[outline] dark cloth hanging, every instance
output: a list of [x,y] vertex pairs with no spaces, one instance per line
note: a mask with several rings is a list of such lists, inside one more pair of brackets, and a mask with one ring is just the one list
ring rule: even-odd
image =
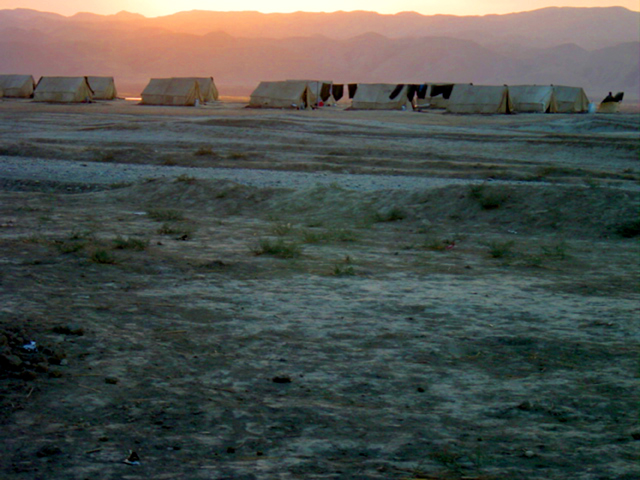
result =
[[324,103],[331,95],[331,84],[325,83],[323,83],[321,89],[320,94],[320,98]]
[[425,99],[427,94],[428,88],[428,84],[417,85],[417,95],[418,99]]
[[343,97],[344,93],[344,85],[342,84],[333,84],[332,87],[332,94],[336,102],[340,100]]
[[404,87],[404,84],[398,84],[395,88],[391,93],[389,97],[390,100],[392,100],[396,98],[400,93]]
[[440,95],[445,99],[449,99],[451,95],[452,91],[454,87],[454,84],[443,84],[439,85],[432,85],[431,88],[430,97],[434,97]]
[[407,98],[409,102],[412,102],[414,98],[419,87],[419,85],[414,84],[410,84],[408,87],[407,94]]
[[348,84],[348,87],[349,99],[353,99],[356,93],[358,86],[358,84]]

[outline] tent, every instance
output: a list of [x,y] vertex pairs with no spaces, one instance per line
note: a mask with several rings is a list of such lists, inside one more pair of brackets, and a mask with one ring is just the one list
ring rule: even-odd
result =
[[34,77],[30,75],[0,75],[0,87],[3,91],[3,95],[7,97],[25,98],[29,98],[33,96],[35,85]]
[[94,99],[99,100],[114,100],[117,96],[117,92],[114,81],[113,77],[106,77],[88,76],[89,85],[94,92]]
[[455,86],[455,84],[445,83],[439,83],[435,84],[424,84],[424,86],[419,86],[422,88],[426,87],[426,91],[422,94],[420,87],[417,92],[416,107],[420,109],[428,108],[433,109],[446,109],[450,97]]
[[597,113],[618,113],[620,110],[620,104],[624,96],[624,92],[618,92],[614,97],[611,92],[602,100],[597,109]]
[[39,81],[34,92],[34,100],[44,102],[67,103],[73,103],[90,102],[93,98],[93,92],[89,85],[87,77],[42,77]]
[[261,82],[251,95],[249,106],[256,108],[296,108],[303,109],[317,105],[319,100],[325,97],[328,90],[329,94],[324,100],[328,99],[331,93],[331,82],[327,82],[303,80],[287,80],[285,81],[265,81]]
[[358,84],[354,95],[352,101],[351,109],[360,110],[395,110],[412,109],[412,104],[408,97],[409,91],[409,86],[404,84]]
[[516,86],[509,86],[509,91],[513,104],[513,110],[516,112],[555,113],[558,109],[553,87],[551,86],[525,85],[518,85]]
[[458,84],[453,90],[447,106],[447,111],[454,113],[473,113],[477,114],[482,113],[486,114],[499,113],[511,113],[513,109],[511,98],[507,86],[489,86]]
[[204,101],[201,94],[198,82],[193,78],[162,78],[158,79],[151,79],[141,94],[142,99],[140,104],[147,105],[186,106],[193,106]]
[[558,86],[553,86],[554,95],[557,103],[557,113],[583,113],[588,111],[589,105],[589,101],[584,90],[580,87]]
[[217,101],[219,97],[219,93],[212,77],[206,77],[204,78],[194,78],[198,83],[202,98],[205,103]]

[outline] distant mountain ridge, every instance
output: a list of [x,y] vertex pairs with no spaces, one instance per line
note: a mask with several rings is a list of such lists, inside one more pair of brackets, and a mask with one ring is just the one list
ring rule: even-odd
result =
[[412,82],[441,81],[495,84],[546,83],[581,85],[597,96],[610,90],[625,90],[630,98],[640,97],[640,14],[620,7],[607,8],[551,8],[515,14],[477,17],[427,16],[411,13],[385,15],[369,12],[266,14],[254,12],[184,12],[165,17],[149,18],[126,12],[108,16],[83,13],[70,17],[24,9],[0,11],[0,73],[31,73],[35,75],[115,75],[121,91],[139,92],[150,77],[169,76],[214,76],[219,86],[242,86],[244,94],[260,81],[290,78],[320,78],[343,82]]

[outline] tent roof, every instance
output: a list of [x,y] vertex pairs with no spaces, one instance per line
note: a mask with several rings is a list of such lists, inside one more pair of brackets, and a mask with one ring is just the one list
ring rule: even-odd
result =
[[57,93],[72,92],[84,87],[83,85],[87,84],[87,77],[42,77],[38,83],[37,88],[38,93]]
[[447,107],[448,111],[455,113],[502,113],[511,111],[511,104],[508,87],[504,86],[473,85],[469,84],[457,84],[453,90]]
[[284,81],[265,81],[261,82],[251,95],[253,97],[264,97],[282,100],[289,100],[293,102],[297,101],[300,99],[308,85],[308,81],[300,80],[288,80]]
[[400,92],[392,99],[390,97],[391,93],[398,87],[398,84],[387,84],[381,83],[375,84],[359,83],[353,101],[356,102],[361,102],[382,104],[387,103],[397,103],[402,95],[406,101],[407,85],[404,85]]
[[156,79],[151,79],[149,83],[142,93],[144,95],[158,95],[181,96],[185,95],[193,88],[196,83],[196,78],[154,78]]
[[4,89],[13,88],[19,88],[23,87],[26,83],[31,82],[32,86],[36,84],[32,75],[5,74],[7,75],[0,75],[0,84]]

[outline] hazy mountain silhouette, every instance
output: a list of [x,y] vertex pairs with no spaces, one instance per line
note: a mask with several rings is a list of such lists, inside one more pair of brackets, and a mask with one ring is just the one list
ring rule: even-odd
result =
[[108,16],[83,13],[70,17],[22,9],[0,11],[0,73],[31,73],[35,75],[113,75],[122,92],[138,93],[151,76],[214,76],[224,96],[226,85],[229,93],[248,92],[260,81],[290,78],[318,78],[344,82],[412,82],[441,81],[498,84],[508,83],[569,84],[584,86],[588,92],[598,96],[610,90],[626,90],[628,98],[637,98],[640,88],[638,13],[614,6],[610,8],[551,8],[516,14],[479,17],[427,16],[411,13],[384,15],[368,12],[265,14],[254,12],[184,12],[165,17],[149,18],[125,12]]

